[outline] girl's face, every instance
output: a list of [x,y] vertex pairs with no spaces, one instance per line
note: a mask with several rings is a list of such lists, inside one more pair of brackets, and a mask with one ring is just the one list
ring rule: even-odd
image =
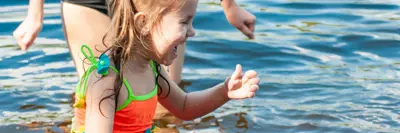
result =
[[198,0],[187,0],[185,4],[179,9],[170,11],[163,15],[159,24],[154,27],[152,31],[150,31],[151,36],[153,41],[153,54],[153,59],[158,63],[166,65],[170,65],[177,56],[178,45],[186,43],[187,38],[191,37],[195,35],[195,31],[192,25],[193,18],[195,14],[198,2]]

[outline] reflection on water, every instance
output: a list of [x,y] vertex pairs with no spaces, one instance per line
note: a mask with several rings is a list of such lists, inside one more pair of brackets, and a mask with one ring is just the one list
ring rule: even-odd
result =
[[[338,0],[334,1],[324,0],[253,0],[237,1],[242,6],[257,16],[256,39],[250,41],[226,21],[218,1],[200,1],[194,23],[197,35],[188,41],[183,74],[185,90],[190,92],[209,87],[222,81],[234,71],[235,64],[241,63],[245,70],[254,69],[258,72],[261,80],[260,90],[253,99],[231,101],[210,114],[192,121],[182,121],[161,110],[157,113],[155,123],[163,128],[163,132],[222,132],[227,133],[303,132],[400,132],[400,93],[399,89],[400,65],[400,13],[398,0]],[[68,131],[72,114],[71,100],[72,90],[78,79],[73,63],[63,37],[59,12],[59,1],[49,0],[45,7],[44,27],[35,44],[29,51],[21,51],[11,36],[13,31],[24,18],[27,1],[0,1],[0,61],[0,104],[0,132],[39,132],[63,132]]]

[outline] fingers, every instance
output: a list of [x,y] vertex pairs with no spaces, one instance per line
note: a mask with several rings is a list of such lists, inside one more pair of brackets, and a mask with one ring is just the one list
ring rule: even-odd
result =
[[35,39],[36,35],[33,33],[28,33],[26,34],[25,34],[21,41],[21,43],[19,44],[22,50],[27,50],[33,43]]
[[237,64],[236,67],[235,71],[232,75],[232,79],[237,80],[238,78],[239,80],[242,75],[242,68],[240,64]]
[[42,27],[42,24],[37,22],[33,22],[31,19],[27,18],[27,19],[23,21],[13,33],[13,35],[21,49],[24,50],[28,49],[33,43],[36,38]]
[[15,38],[17,43],[21,48],[22,49],[24,49],[23,45],[24,46],[26,46],[22,44],[24,44],[23,41],[22,41],[26,33],[26,31],[23,25],[24,24],[20,24],[17,28],[13,33],[13,37]]
[[249,30],[252,34],[252,35],[248,36],[250,35],[246,35],[251,39],[254,39],[254,35],[255,27],[256,17],[254,15],[250,14],[251,17],[247,18],[244,22],[244,24]]
[[247,98],[253,98],[255,96],[255,92],[259,89],[259,86],[257,85],[252,85],[250,88],[250,90],[247,95]]
[[250,88],[250,92],[254,92],[258,91],[259,87],[258,85],[252,85]]
[[232,75],[230,79],[228,87],[230,90],[233,89],[240,88],[242,84],[242,68],[240,64],[237,64],[236,67],[235,71]]
[[249,92],[247,96],[247,98],[253,98],[255,95],[255,93],[253,92]]
[[231,78],[231,80],[229,84],[230,88],[229,86],[229,90],[234,90],[238,88],[242,87],[242,81],[239,79],[234,80],[234,79]]
[[254,38],[254,33],[245,25],[243,25],[238,29],[249,38],[252,39]]
[[250,16],[246,21],[245,19],[245,24],[250,30],[250,31],[254,32],[255,28],[254,28],[256,20],[256,17],[255,16],[251,14],[251,18]]
[[19,39],[23,37],[24,33],[19,30],[19,28],[18,28],[13,32],[13,36],[15,39]]
[[19,46],[21,49],[22,50],[26,50],[26,43],[22,40],[24,40],[24,36],[23,34],[21,38],[17,38],[17,42]]
[[248,80],[245,84],[256,85],[257,85],[261,82],[260,81],[258,77],[254,78],[252,78]]
[[20,47],[22,50],[26,50],[28,46],[27,45],[31,42],[33,42],[29,39],[32,38],[32,35],[30,34],[25,33],[27,32],[15,31],[13,34],[14,38],[16,39],[17,43]]
[[247,83],[249,79],[251,79],[257,77],[257,74],[254,70],[250,70],[248,71],[244,74],[242,79],[243,83]]
[[257,75],[258,74],[254,71],[247,71],[245,74],[243,79],[247,79],[245,87],[246,85],[248,88],[248,93],[247,97],[249,98],[253,98],[255,96],[255,92],[258,91],[259,87],[258,85],[259,83],[260,82],[258,77],[256,77]]
[[23,32],[19,30],[19,28],[17,28],[18,29],[13,32],[14,39],[15,38],[17,42],[17,44],[22,48],[20,49],[24,49],[21,47],[22,41],[22,39],[25,33],[23,33]]
[[244,84],[248,82],[249,78],[248,76],[243,76],[242,80],[242,84]]
[[248,70],[250,71],[246,71],[244,75],[245,76],[249,78],[252,78],[257,77],[257,72],[253,70]]
[[259,83],[259,79],[257,78],[253,78],[252,80],[251,78],[245,86],[249,87],[248,88],[248,92],[251,93],[251,92],[254,93],[257,91],[258,91],[259,87],[258,85]]
[[245,24],[249,29],[250,31],[254,33],[255,29],[255,23],[253,22],[249,23],[245,23]]

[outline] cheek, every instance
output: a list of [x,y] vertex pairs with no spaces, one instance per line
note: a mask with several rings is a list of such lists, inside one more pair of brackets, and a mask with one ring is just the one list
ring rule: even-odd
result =
[[179,31],[175,32],[169,39],[169,42],[173,45],[180,44],[178,43],[183,43],[185,41],[186,37],[186,32],[184,31]]
[[162,23],[160,27],[154,29],[152,32],[153,47],[156,53],[160,54],[164,54],[168,52],[174,46],[184,42],[186,39],[187,26],[182,25],[180,24],[166,23]]
[[153,49],[155,54],[162,55],[166,53],[171,45],[172,44],[170,40],[171,40],[172,36],[168,35],[170,33],[166,32],[160,32],[158,33],[154,33],[156,34],[152,35],[153,45],[152,47],[155,49]]
[[159,34],[156,34],[152,35],[153,44],[152,45],[154,54],[155,53],[162,53],[163,49],[163,46],[165,43],[164,39],[161,38],[163,37]]
[[187,31],[185,26],[180,25],[182,24],[177,24],[171,25],[171,23],[168,27],[163,30],[165,37],[165,38],[168,42],[173,44],[175,43],[179,43],[183,41],[186,37],[186,31]]
[[[159,39],[158,42],[162,43],[162,47],[163,47],[168,48],[184,42],[186,38],[186,31],[185,27],[177,25],[171,25],[168,27],[166,27],[162,29],[162,34],[157,34],[160,36],[156,37]],[[159,46],[160,47],[161,49],[161,46]]]

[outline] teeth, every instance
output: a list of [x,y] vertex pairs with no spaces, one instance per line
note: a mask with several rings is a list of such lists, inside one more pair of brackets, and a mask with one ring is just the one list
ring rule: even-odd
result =
[[177,47],[176,45],[173,49],[173,52],[176,53],[177,51]]

